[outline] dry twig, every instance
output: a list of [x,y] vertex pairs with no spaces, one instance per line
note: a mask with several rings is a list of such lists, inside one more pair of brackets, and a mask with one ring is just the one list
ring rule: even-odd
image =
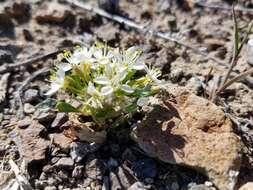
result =
[[55,50],[44,55],[40,55],[25,61],[19,63],[9,64],[4,64],[4,65],[0,67],[0,74],[1,74],[12,71],[16,68],[21,66],[25,66],[30,65],[37,62],[41,60],[44,60],[56,55],[62,51],[62,49],[57,49],[59,50]]
[[[234,8],[231,6],[223,6],[211,4],[207,4],[203,2],[199,1],[195,1],[193,0],[193,3],[198,6],[201,7],[210,9],[221,10],[230,11]],[[244,13],[253,14],[253,9],[249,8],[240,7],[236,7],[233,9],[237,12],[241,12]]]
[[114,21],[118,23],[123,24],[142,33],[146,34],[146,33],[150,34],[155,37],[157,37],[173,42],[182,47],[189,49],[198,54],[201,55],[206,58],[214,61],[217,63],[228,66],[227,65],[227,64],[216,58],[212,56],[208,55],[208,53],[202,51],[190,45],[176,39],[172,37],[167,33],[156,31],[143,25],[138,24],[130,20],[118,15],[109,13],[104,10],[97,7],[94,7],[86,3],[79,2],[78,0],[65,0],[69,3],[74,5],[75,6],[88,11],[93,12],[101,16]]
[[35,72],[23,82],[19,88],[18,88],[16,93],[17,93],[15,98],[18,102],[19,106],[17,113],[17,114],[19,118],[23,118],[24,116],[23,103],[22,98],[22,94],[25,87],[33,80],[37,77],[43,74],[49,73],[50,69],[48,68],[43,68]]

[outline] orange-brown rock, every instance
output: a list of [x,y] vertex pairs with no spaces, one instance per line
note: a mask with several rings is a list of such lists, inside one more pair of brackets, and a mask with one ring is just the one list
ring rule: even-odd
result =
[[167,163],[183,165],[191,167],[207,176],[220,190],[233,190],[236,182],[240,167],[241,157],[241,143],[239,138],[233,131],[231,121],[225,115],[221,109],[211,102],[203,98],[197,96],[191,93],[184,88],[180,88],[171,86],[166,86],[166,90],[151,102],[151,106],[146,107],[147,113],[143,121],[137,126],[132,135],[142,149],[147,152],[150,156],[155,157]]

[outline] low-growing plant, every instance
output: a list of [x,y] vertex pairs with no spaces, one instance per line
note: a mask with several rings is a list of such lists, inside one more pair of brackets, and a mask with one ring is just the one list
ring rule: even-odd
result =
[[80,107],[76,107],[70,103],[72,101],[58,101],[57,107],[60,112],[75,112],[85,116],[91,116],[93,120],[97,125],[102,126],[108,121],[127,113],[135,111],[140,106],[144,105],[148,96],[151,96],[158,92],[161,80],[157,79],[161,76],[161,72],[158,69],[150,68],[145,64],[140,51],[135,47],[131,47],[125,51],[118,48],[113,48],[109,47],[105,44],[97,43],[90,48],[84,47],[76,47],[73,52],[67,51],[64,52],[62,58],[58,60],[51,75],[51,89],[45,94],[50,95],[62,90],[72,98],[77,100],[82,103]]

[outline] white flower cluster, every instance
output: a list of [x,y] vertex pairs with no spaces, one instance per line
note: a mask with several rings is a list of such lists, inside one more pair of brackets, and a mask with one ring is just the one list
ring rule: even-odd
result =
[[125,51],[121,51],[118,49],[114,49],[102,44],[95,45],[90,48],[85,47],[77,48],[72,54],[68,53],[62,61],[56,66],[56,70],[52,77],[51,84],[51,88],[45,95],[51,95],[55,93],[60,89],[63,89],[73,94],[84,102],[85,108],[82,110],[87,114],[91,114],[90,109],[101,109],[103,110],[112,109],[117,112],[121,110],[122,106],[126,106],[126,104],[135,102],[140,99],[138,102],[143,102],[142,98],[152,94],[152,88],[162,82],[158,78],[161,74],[159,70],[155,69],[151,69],[144,63],[139,50],[135,47],[131,47]]

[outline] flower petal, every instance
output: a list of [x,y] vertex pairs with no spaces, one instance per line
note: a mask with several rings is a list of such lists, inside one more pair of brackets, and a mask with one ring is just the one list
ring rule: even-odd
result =
[[95,87],[93,83],[89,82],[88,85],[87,89],[87,93],[92,96],[92,94],[93,96],[95,92],[96,94],[96,90]]
[[50,96],[54,94],[55,93],[60,89],[61,85],[55,82],[52,82],[51,85],[51,89],[45,93],[46,96]]
[[137,50],[137,47],[133,46],[129,48],[126,50],[126,53],[127,55],[132,54]]
[[58,68],[66,72],[72,69],[72,68],[71,64],[67,63],[63,63],[65,62],[61,63],[58,67],[60,67]]
[[110,86],[104,86],[106,87],[102,87],[101,90],[101,94],[105,96],[111,94],[113,92],[113,88]]
[[141,70],[145,69],[146,65],[144,63],[138,62],[136,64],[135,62],[132,66],[133,69],[136,70]]
[[94,79],[94,82],[98,84],[105,85],[110,83],[111,82],[107,79],[109,78],[103,77],[98,77]]
[[132,93],[135,91],[128,85],[125,84],[121,86],[121,89],[126,92],[128,93]]

